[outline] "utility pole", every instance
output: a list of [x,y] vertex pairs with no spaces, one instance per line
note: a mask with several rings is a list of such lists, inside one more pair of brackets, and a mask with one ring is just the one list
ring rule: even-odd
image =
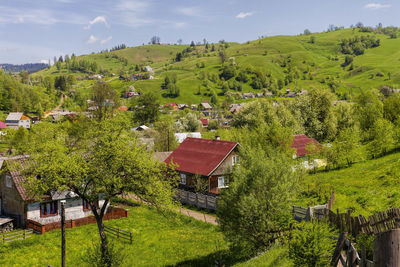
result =
[[61,238],[61,242],[62,260],[62,267],[65,267],[65,254],[66,250],[65,243],[66,243],[65,238],[65,205],[66,201],[65,200],[61,200],[61,231],[62,233]]

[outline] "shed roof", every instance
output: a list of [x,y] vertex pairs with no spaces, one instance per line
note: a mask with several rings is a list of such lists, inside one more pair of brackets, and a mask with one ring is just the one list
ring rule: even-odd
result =
[[304,134],[300,134],[299,135],[295,135],[294,134],[293,143],[291,147],[296,149],[296,156],[303,156],[307,155],[307,151],[306,148],[308,144],[313,143],[319,147],[320,147],[320,145],[318,141],[313,138],[310,138],[308,137]]
[[23,167],[26,166],[28,160],[28,156],[21,156],[17,157],[11,158],[5,160],[6,164],[14,183],[17,190],[23,201],[24,200],[25,201],[33,199],[33,197],[29,196],[23,184],[26,180],[25,179],[21,173],[21,168],[25,168]]
[[195,138],[187,137],[165,161],[167,164],[172,163],[179,165],[175,168],[179,171],[206,176],[210,176],[213,172],[238,145],[237,142],[217,140]]
[[208,103],[203,103],[205,102],[201,103],[201,105],[202,105],[204,109],[212,109],[212,106]]
[[20,120],[23,115],[23,113],[21,112],[13,112],[9,113],[9,114],[6,119],[6,123],[8,121],[16,121]]

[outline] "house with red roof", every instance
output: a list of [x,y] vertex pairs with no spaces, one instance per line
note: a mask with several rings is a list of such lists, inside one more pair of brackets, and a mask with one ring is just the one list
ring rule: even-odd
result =
[[294,135],[293,138],[293,142],[291,146],[293,148],[296,150],[296,156],[299,157],[306,156],[307,154],[307,146],[311,144],[315,144],[319,149],[321,146],[319,142],[313,138],[310,138],[308,137],[304,134],[300,134],[298,135]]
[[188,137],[172,152],[164,162],[167,164],[171,163],[175,165],[175,170],[178,171],[180,178],[180,187],[194,190],[196,179],[199,179],[206,184],[208,193],[214,194],[218,194],[223,188],[227,188],[229,183],[229,178],[232,173],[233,166],[239,163],[238,149],[239,143],[230,141],[219,140],[218,136],[215,140],[210,139],[194,138]]
[[321,150],[321,145],[318,141],[313,138],[309,138],[304,134],[300,134],[298,135],[294,135],[293,138],[293,142],[290,148],[294,148],[295,152],[296,153],[292,156],[295,158],[297,157],[302,158],[306,158],[303,162],[302,163],[304,168],[307,169],[313,169],[327,165],[325,161],[320,159],[315,159],[311,162],[306,157],[307,157],[309,151],[307,151],[307,147],[313,144],[315,145],[318,150]]
[[208,119],[204,118],[203,119],[199,119],[202,124],[203,127],[206,128],[207,128],[209,123]]
[[173,111],[174,110],[178,110],[178,105],[175,103],[166,103],[165,106],[167,107],[171,107]]

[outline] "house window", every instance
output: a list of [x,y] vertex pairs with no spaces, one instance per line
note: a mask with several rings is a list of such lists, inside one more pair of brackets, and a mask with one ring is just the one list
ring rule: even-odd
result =
[[58,215],[58,203],[57,201],[54,201],[50,202],[40,203],[40,217],[43,217],[54,216]]
[[[83,210],[86,211],[92,210],[91,209],[89,202],[88,202],[84,200],[83,201]],[[98,200],[94,202],[94,204],[96,207],[97,210],[99,207],[99,202]]]
[[225,188],[229,187],[227,185],[227,181],[226,181],[224,176],[220,176],[222,177],[218,177],[218,188]]
[[186,174],[181,173],[180,175],[181,183],[181,184],[186,185]]
[[6,187],[11,188],[12,188],[12,181],[11,176],[7,175],[6,176]]
[[240,159],[238,155],[234,155],[232,158],[232,165],[235,165],[240,164]]

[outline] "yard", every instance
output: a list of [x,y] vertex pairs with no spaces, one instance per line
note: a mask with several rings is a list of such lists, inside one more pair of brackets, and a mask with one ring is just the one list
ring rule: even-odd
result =
[[[129,217],[117,220],[105,221],[106,225],[117,227],[132,232],[134,237],[133,245],[126,241],[109,237],[124,256],[126,266],[170,266],[179,265],[184,266],[197,265],[210,265],[220,253],[227,253],[227,245],[217,227],[209,224],[203,223],[182,215],[164,215],[149,207],[139,206],[131,208]],[[60,246],[61,238],[61,230],[55,230],[42,235],[35,235],[31,238],[24,241],[16,241],[4,245],[0,243],[0,266],[60,266],[61,252]],[[66,254],[66,266],[85,266],[84,258],[88,247],[95,243],[99,242],[96,224],[92,224],[71,229],[67,229],[66,236],[67,247]]]

